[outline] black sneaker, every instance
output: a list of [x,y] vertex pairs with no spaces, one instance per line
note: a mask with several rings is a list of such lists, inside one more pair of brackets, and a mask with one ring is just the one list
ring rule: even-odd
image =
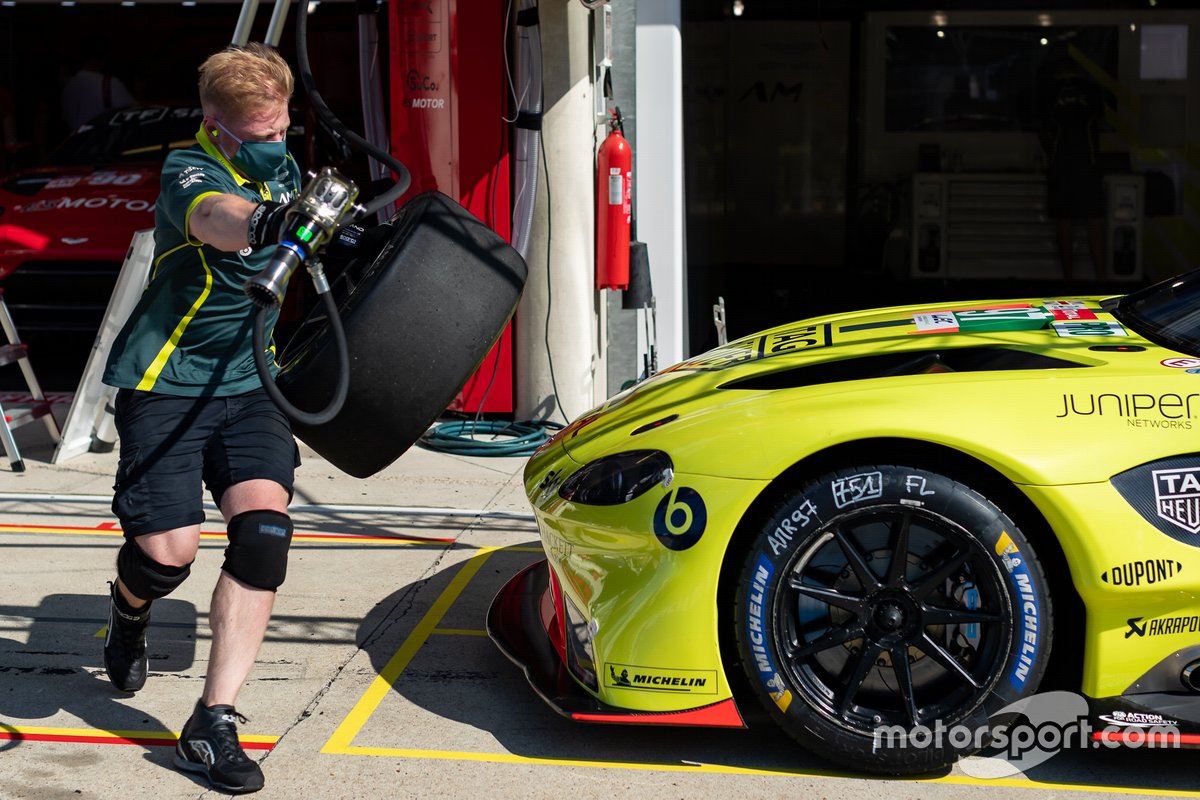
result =
[[264,778],[261,768],[246,755],[238,739],[236,723],[248,721],[229,704],[206,707],[198,700],[194,713],[185,725],[177,744],[175,763],[181,769],[204,774],[214,788],[235,794],[254,792],[264,788]]
[[127,604],[118,596],[115,584],[110,582],[110,610],[103,652],[104,665],[111,682],[120,691],[135,692],[143,687],[147,676],[146,631],[150,618],[150,603],[139,611],[129,613]]

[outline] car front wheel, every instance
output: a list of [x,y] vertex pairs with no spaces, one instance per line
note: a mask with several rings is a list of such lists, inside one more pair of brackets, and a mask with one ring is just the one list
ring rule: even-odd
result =
[[809,750],[852,769],[888,774],[913,774],[941,769],[988,743],[988,715],[1036,689],[1050,654],[1052,613],[1045,577],[1030,542],[998,504],[976,490],[930,470],[889,465],[846,469],[824,475],[786,493],[759,527],[740,575],[735,604],[736,636],[740,661],[758,697],[780,725]]

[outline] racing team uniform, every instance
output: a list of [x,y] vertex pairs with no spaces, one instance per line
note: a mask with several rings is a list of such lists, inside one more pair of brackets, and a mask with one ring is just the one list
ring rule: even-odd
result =
[[[113,506],[127,537],[204,522],[201,493],[194,490],[201,475],[216,503],[230,485],[255,478],[274,479],[291,494],[299,453],[287,419],[264,392],[253,358],[253,324],[259,308],[244,294],[243,284],[269,263],[273,248],[224,252],[188,236],[188,218],[201,200],[213,194],[235,194],[253,202],[290,202],[301,189],[300,170],[289,153],[274,178],[260,182],[241,177],[201,125],[195,146],[170,153],[163,165],[160,194],[155,207],[154,256],[149,282],[134,310],[115,340],[102,379],[118,389],[115,420],[121,444]],[[278,369],[270,336],[279,315],[277,308],[267,312],[268,360],[273,375]]]

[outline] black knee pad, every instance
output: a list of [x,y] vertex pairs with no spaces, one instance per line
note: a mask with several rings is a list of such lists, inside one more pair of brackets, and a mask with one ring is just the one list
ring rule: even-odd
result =
[[222,569],[242,582],[259,589],[275,590],[284,582],[286,575],[287,557],[293,530],[292,519],[286,514],[270,510],[255,510],[238,514],[230,520],[227,529],[229,544],[225,551],[225,559]]
[[117,555],[117,570],[119,578],[129,592],[141,599],[150,601],[167,596],[188,577],[191,565],[171,566],[161,564],[153,560],[133,541],[127,539]]

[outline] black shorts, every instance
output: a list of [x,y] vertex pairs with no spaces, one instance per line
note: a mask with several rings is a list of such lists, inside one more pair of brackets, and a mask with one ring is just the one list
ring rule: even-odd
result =
[[295,468],[300,465],[299,452],[288,421],[263,390],[232,397],[192,398],[121,389],[116,396],[115,421],[120,447],[112,507],[127,538],[204,522],[203,487],[207,487],[218,507],[225,491],[232,485],[254,479],[269,479],[281,485],[292,497]]

